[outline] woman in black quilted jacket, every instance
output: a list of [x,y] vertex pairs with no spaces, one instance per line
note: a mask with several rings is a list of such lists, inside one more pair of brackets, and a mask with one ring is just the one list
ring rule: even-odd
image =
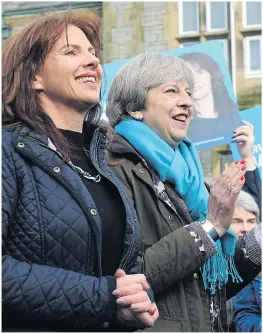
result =
[[[123,187],[104,161],[105,132],[96,125],[101,113],[99,103],[102,75],[100,58],[99,18],[91,12],[69,11],[63,14],[49,14],[31,24],[7,40],[3,53],[2,91],[3,95],[3,150],[2,172],[3,176],[2,199],[2,236],[3,240],[2,289],[3,331],[100,331],[133,330],[139,327],[152,326],[158,316],[156,305],[151,303],[150,290],[144,275],[137,273],[135,263],[140,244],[140,230],[134,209],[124,192]],[[127,296],[121,298],[120,288]]]

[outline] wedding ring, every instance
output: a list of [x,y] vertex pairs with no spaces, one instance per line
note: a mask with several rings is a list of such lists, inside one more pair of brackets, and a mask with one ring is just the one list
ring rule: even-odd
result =
[[231,192],[233,191],[231,190],[233,190],[235,186],[231,185],[226,185],[225,188],[226,189]]

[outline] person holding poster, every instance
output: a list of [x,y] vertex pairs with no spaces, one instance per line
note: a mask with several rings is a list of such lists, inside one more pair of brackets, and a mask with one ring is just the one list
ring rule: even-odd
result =
[[224,83],[224,76],[218,64],[207,54],[199,52],[193,52],[180,55],[180,58],[186,61],[194,76],[195,83],[192,96],[193,108],[192,120],[188,130],[188,136],[194,142],[202,140],[202,138],[216,137],[219,133],[232,131],[233,128],[239,126],[240,122],[239,111],[237,106],[231,98],[227,89]]
[[109,91],[106,113],[113,130],[109,135],[107,161],[121,181],[137,212],[142,232],[141,252],[138,258],[139,268],[146,276],[154,292],[160,316],[151,330],[156,331],[224,331],[226,324],[226,299],[232,297],[255,277],[259,273],[261,265],[261,256],[260,247],[253,231],[239,241],[229,227],[231,223],[237,197],[245,182],[246,166],[245,160],[235,162],[223,172],[209,191],[204,182],[202,169],[196,150],[187,136],[187,132],[193,111],[192,95],[194,87],[194,76],[184,60],[174,56],[160,53],[143,53],[134,58],[120,69],[113,82]]

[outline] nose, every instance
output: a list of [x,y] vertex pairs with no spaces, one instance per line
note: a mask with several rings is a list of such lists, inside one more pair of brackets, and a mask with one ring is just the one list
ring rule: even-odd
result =
[[187,92],[186,92],[179,94],[179,100],[178,98],[177,106],[183,108],[185,110],[189,110],[190,108],[190,111],[193,105],[191,97],[189,96]]
[[85,59],[83,63],[83,67],[97,68],[100,63],[100,61],[98,57],[89,52],[85,57]]

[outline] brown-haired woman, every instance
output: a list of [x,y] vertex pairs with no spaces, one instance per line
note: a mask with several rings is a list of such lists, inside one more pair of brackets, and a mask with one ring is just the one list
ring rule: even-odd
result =
[[[151,304],[149,288],[144,276],[140,274],[126,275],[123,271],[115,272],[120,267],[128,274],[137,273],[135,264],[140,242],[140,234],[135,211],[125,194],[121,185],[104,161],[105,133],[96,124],[101,112],[99,102],[102,74],[102,68],[99,61],[100,43],[99,33],[100,27],[99,18],[91,12],[69,11],[62,14],[50,14],[29,25],[8,40],[3,51],[2,76],[3,110],[3,162],[2,167],[3,181],[2,194],[3,272],[2,279],[3,330],[46,331],[116,330],[116,326],[137,327],[152,326],[159,314],[155,304]],[[120,288],[126,290],[124,299],[119,292]],[[85,131],[85,146],[82,128],[84,123]]]

